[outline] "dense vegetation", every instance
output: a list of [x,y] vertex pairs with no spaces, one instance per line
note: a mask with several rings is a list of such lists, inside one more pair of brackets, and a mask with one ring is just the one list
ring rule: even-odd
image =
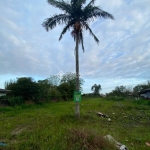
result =
[[[24,103],[27,101],[31,101],[35,103],[45,102],[58,101],[67,101],[71,99],[73,99],[73,94],[75,90],[76,80],[75,81],[76,77],[75,74],[71,73],[65,73],[61,78],[58,76],[52,76],[49,78],[42,80],[34,81],[33,78],[29,77],[25,77],[17,78],[16,80],[12,80],[5,82],[5,89],[10,90],[12,91],[8,93],[6,97],[0,97],[0,102],[2,102],[2,100],[6,99],[7,101],[6,103],[12,106],[19,105]],[[112,92],[108,93],[105,95],[107,99],[120,100],[122,100],[126,98],[132,98],[130,97],[138,98],[139,96],[139,92],[145,89],[149,89],[150,87],[150,81],[147,81],[147,83],[143,84],[136,85],[133,89],[122,85],[123,86],[117,86]],[[88,97],[101,97],[100,90],[102,90],[102,88],[100,84],[94,84],[91,88],[92,93],[84,94],[83,95],[83,96]],[[82,91],[82,87],[84,83],[84,79],[80,78],[80,91]]]
[[[38,103],[40,102],[51,101],[70,100],[68,99],[73,98],[73,94],[75,90],[75,74],[69,73],[65,73],[61,78],[58,76],[51,76],[50,78],[43,80],[35,81],[30,77],[24,77],[18,78],[15,80],[11,80],[7,82],[5,82],[5,89],[10,90],[12,90],[7,94],[7,98],[11,105],[19,104],[19,98],[20,100],[20,104],[28,100]],[[82,92],[82,86],[84,82],[83,79],[80,79],[80,89]]]

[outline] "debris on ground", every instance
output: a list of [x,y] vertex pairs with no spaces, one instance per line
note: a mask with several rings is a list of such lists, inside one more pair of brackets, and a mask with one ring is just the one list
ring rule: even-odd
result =
[[106,135],[105,137],[104,135],[104,138],[113,143],[115,143],[117,149],[120,150],[129,150],[126,146],[117,141],[110,135]]
[[109,118],[109,116],[100,112],[96,112],[97,114],[98,115],[103,118],[104,117],[105,118]]
[[145,144],[150,147],[150,143],[146,142]]
[[4,146],[3,147],[7,146],[7,144],[3,142],[0,142],[0,146]]
[[109,123],[111,120],[109,117],[108,119]]

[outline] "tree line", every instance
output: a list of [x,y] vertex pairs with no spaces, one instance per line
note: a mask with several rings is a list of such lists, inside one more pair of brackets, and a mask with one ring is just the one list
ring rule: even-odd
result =
[[[62,76],[62,77],[55,75],[53,75],[46,79],[42,80],[35,81],[33,78],[29,77],[25,77],[17,78],[14,80],[6,81],[5,84],[5,89],[10,91],[7,95],[7,97],[6,97],[11,105],[21,104],[28,100],[30,100],[36,103],[43,102],[48,101],[46,102],[53,101],[58,101],[62,100],[66,101],[74,99],[73,98],[74,91],[76,90],[76,75],[73,73],[67,73]],[[125,97],[132,96],[137,97],[139,96],[139,92],[146,89],[150,89],[150,81],[147,81],[147,83],[141,84],[139,84],[132,88],[121,85],[122,86],[116,86],[114,90],[113,89],[110,93],[106,93],[106,97]],[[100,84],[95,84],[91,87],[92,93],[83,94],[83,96],[93,97],[102,96],[99,92],[103,89],[102,88]],[[80,91],[82,91],[82,87],[84,83],[84,79],[80,78]]]
[[[31,100],[35,102],[44,101],[51,101],[68,100],[72,98],[73,98],[73,94],[75,90],[76,82],[76,77],[74,73],[66,73],[60,78],[59,76],[55,75],[49,77],[49,78],[42,80],[34,81],[34,79],[30,77],[24,77],[18,78],[14,80],[6,81],[5,84],[5,89],[10,90],[10,92],[6,95],[9,97],[22,97],[20,98],[24,100],[23,101],[27,100]],[[84,82],[84,81],[81,77],[79,81],[80,89],[82,92],[82,86]]]
[[147,83],[139,84],[133,87],[134,88],[123,86],[123,85],[115,87],[114,91],[113,89],[112,92],[105,94],[108,96],[113,96],[124,97],[131,96],[138,97],[140,92],[147,89],[150,89],[150,82],[148,79]]

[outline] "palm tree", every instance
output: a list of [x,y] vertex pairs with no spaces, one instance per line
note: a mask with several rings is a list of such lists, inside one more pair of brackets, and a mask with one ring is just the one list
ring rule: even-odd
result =
[[100,83],[99,85],[95,84],[91,87],[92,92],[93,90],[94,95],[99,95],[100,94],[100,90],[102,90]]
[[[73,29],[71,33],[76,43],[75,49],[76,55],[76,91],[79,91],[79,58],[78,49],[80,42],[84,53],[83,34],[83,30],[88,30],[89,32],[93,37],[96,42],[99,43],[99,41],[97,37],[94,34],[89,26],[90,21],[94,21],[94,19],[99,17],[104,19],[107,18],[114,19],[114,17],[110,14],[104,11],[97,6],[94,6],[94,4],[96,0],[91,0],[85,7],[87,0],[70,0],[70,2],[66,2],[63,0],[48,0],[48,3],[53,6],[58,8],[64,12],[65,13],[60,14],[56,14],[45,20],[42,25],[48,32],[51,28],[52,29],[58,25],[63,24],[65,24],[65,26],[61,32],[59,40],[61,40],[66,31],[71,28]],[[77,117],[80,117],[79,104],[77,101],[75,112]]]

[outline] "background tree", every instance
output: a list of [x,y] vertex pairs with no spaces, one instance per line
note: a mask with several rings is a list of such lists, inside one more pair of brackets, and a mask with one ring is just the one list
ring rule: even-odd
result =
[[139,96],[139,92],[141,92],[143,90],[150,89],[150,81],[148,79],[147,83],[143,84],[139,84],[134,87],[133,89],[133,93],[135,96]]
[[67,83],[62,83],[58,86],[58,90],[61,94],[61,98],[64,100],[68,100],[73,97],[74,86],[73,88],[69,83],[65,82]]
[[61,95],[57,88],[58,88],[58,87],[60,83],[60,78],[56,75],[51,75],[50,77],[44,80],[40,80],[39,79],[38,84],[40,88],[39,93],[39,98],[42,100],[51,101],[51,100],[55,101],[53,100],[57,101],[61,99]]
[[60,82],[60,78],[56,75],[52,75],[47,79],[49,84],[51,88],[55,88],[55,87],[59,86]]
[[53,88],[48,91],[47,100],[48,101],[55,101],[55,102],[60,100],[61,98],[62,100],[62,96],[59,90],[55,87],[56,88]]
[[[67,83],[72,87],[73,91],[74,92],[76,88],[76,74],[74,73],[69,72],[65,74],[64,74],[61,79],[60,82],[60,84],[65,83]],[[79,90],[82,91],[83,91],[82,86],[84,84],[84,80],[81,78],[79,78]]]
[[[58,87],[59,91],[60,91],[63,98],[63,99],[68,100],[69,98],[73,98],[73,94],[75,90],[76,82],[76,77],[75,73],[67,72],[69,73],[64,74],[61,79],[60,84]],[[79,88],[81,92],[82,90],[82,86],[84,82],[84,81],[81,77],[79,80]]]
[[17,80],[11,80],[7,82],[5,82],[5,89],[11,90],[12,91],[8,94],[11,96],[22,96],[24,100],[28,100],[31,99],[36,100],[38,95],[37,96],[38,92],[39,88],[38,89],[38,84],[30,77],[20,77],[22,78],[17,78]]
[[114,90],[111,90],[113,91],[106,95],[109,96],[113,96],[122,97],[126,96],[126,91],[127,91],[126,87],[122,85],[123,86],[116,86]]
[[[94,34],[88,24],[96,18],[107,18],[114,19],[112,15],[104,11],[97,6],[94,6],[95,0],[91,0],[86,6],[84,6],[87,1],[88,0],[70,0],[70,2],[66,2],[62,0],[61,1],[53,0],[48,0],[48,3],[53,6],[58,8],[64,12],[63,14],[59,14],[59,15],[56,14],[51,17],[46,19],[43,23],[43,25],[47,31],[50,29],[52,29],[58,25],[63,24],[65,24],[65,26],[61,33],[59,40],[61,40],[66,31],[71,28],[73,29],[71,33],[76,43],[75,52],[76,50],[76,91],[78,91],[80,90],[79,85],[79,56],[78,52],[79,42],[80,44],[81,42],[83,51],[84,51],[83,38],[83,31],[84,29],[89,31],[89,33],[93,36],[94,40],[98,43],[99,41],[97,37]],[[80,117],[79,104],[80,103],[76,102],[76,106],[75,113],[77,117]]]
[[95,84],[91,87],[91,91],[92,90],[94,95],[100,95],[100,90],[102,90],[100,83],[99,85]]
[[45,80],[38,80],[39,92],[38,91],[39,95],[38,93],[39,99],[44,100],[46,100],[48,97],[49,90],[50,90],[52,85],[50,84],[48,79],[43,79]]
[[128,96],[132,96],[133,94],[133,87],[131,86],[127,86],[126,89],[126,95]]

